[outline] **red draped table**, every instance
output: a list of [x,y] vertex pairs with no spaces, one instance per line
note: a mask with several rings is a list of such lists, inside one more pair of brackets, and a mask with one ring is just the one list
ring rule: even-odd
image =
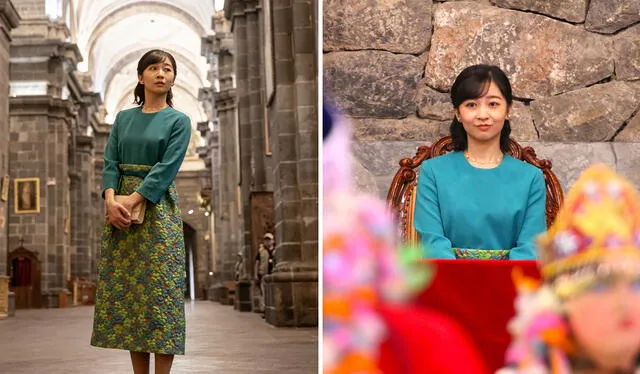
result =
[[[426,314],[434,312],[447,317],[462,330],[464,334],[448,341],[461,341],[467,338],[477,351],[486,368],[492,373],[504,366],[505,352],[511,340],[507,325],[515,313],[514,306],[516,291],[512,276],[513,268],[520,267],[526,276],[539,279],[540,275],[535,261],[450,260],[428,260],[429,265],[434,266],[435,275],[431,285],[417,297],[410,314],[422,309]],[[408,324],[409,318],[402,322],[400,315],[385,311],[384,315],[388,324],[399,325],[391,329],[402,333],[402,324]],[[411,345],[415,344],[416,339],[439,339],[431,334],[422,334],[417,324],[410,338],[408,334],[402,339]],[[441,345],[436,348],[443,352],[451,352],[447,355],[455,360],[457,350],[462,347]],[[383,358],[387,367],[393,366],[390,361],[391,354],[387,344],[383,348]],[[466,353],[461,356],[467,356],[474,360],[475,355],[465,346]],[[419,317],[426,322],[433,317]],[[400,372],[421,372],[414,370],[405,370]],[[399,357],[395,357],[394,361],[403,361]],[[387,373],[396,372],[390,368]],[[460,345],[455,342],[449,345]],[[485,370],[477,369],[478,373]],[[452,332],[457,328],[451,327]]]
[[520,267],[525,275],[539,279],[540,275],[536,261],[465,260],[432,260],[436,272],[432,284],[415,300],[418,304],[438,311],[449,316],[461,325],[472,337],[485,360],[490,370],[494,371],[503,366],[506,350],[511,340],[511,336],[507,330],[507,324],[515,314],[514,306],[516,291],[512,276],[513,267]]

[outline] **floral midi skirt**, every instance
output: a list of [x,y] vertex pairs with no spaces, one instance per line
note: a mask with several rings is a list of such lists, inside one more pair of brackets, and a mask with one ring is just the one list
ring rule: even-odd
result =
[[[98,280],[91,346],[164,354],[185,354],[185,315],[184,311],[185,271],[185,253],[182,221],[175,184],[172,183],[165,195],[156,205],[147,201],[144,223],[121,230],[107,224],[103,231],[101,241],[101,251],[98,266]],[[147,165],[120,165],[121,176],[118,194],[128,195],[134,192],[150,169]]]

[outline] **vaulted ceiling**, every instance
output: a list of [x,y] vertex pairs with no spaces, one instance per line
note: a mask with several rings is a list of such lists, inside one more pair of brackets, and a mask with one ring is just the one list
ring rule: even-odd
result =
[[215,11],[222,9],[225,0],[64,0],[68,2],[73,41],[78,45],[84,60],[77,68],[81,71],[88,71],[93,79],[93,90],[101,94],[107,114],[105,121],[110,123],[118,111],[132,106],[133,90],[137,81],[136,63],[145,51],[156,48],[167,50],[175,57],[178,65],[174,96],[175,107],[189,115],[194,123],[207,120],[202,107],[197,98],[199,89],[213,83],[207,81],[207,72],[209,68],[204,57],[200,56],[202,36],[213,34],[211,27],[211,18]]

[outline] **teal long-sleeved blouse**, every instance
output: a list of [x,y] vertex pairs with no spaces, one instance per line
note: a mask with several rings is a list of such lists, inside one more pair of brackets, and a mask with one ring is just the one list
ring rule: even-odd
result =
[[142,113],[140,106],[118,112],[108,139],[104,154],[103,183],[102,194],[103,198],[105,190],[109,188],[117,189],[120,176],[119,164],[128,164],[147,165],[152,167],[136,191],[152,203],[156,204],[160,201],[175,178],[184,159],[189,143],[191,135],[191,126],[189,117],[171,106],[154,113]]
[[483,169],[472,166],[465,158],[463,152],[454,152],[423,162],[419,171],[414,218],[414,224],[426,253],[425,257],[432,258],[455,259],[454,249],[510,250],[508,259],[519,260],[536,260],[535,237],[546,230],[545,208],[546,190],[542,170],[506,154],[500,165],[491,169]]

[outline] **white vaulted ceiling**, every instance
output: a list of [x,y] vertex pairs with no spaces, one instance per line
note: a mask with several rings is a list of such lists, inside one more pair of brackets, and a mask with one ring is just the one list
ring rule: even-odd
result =
[[[215,11],[222,9],[224,0],[63,0],[70,1],[72,38],[79,48],[83,57],[83,62],[79,64],[78,70],[90,72],[93,83],[93,90],[101,94],[106,111],[106,122],[111,123],[115,115],[118,111],[132,106],[133,96],[132,91],[137,81],[137,63],[142,54],[151,49],[157,48],[167,50],[176,58],[178,71],[174,91],[174,101],[176,109],[183,111],[191,117],[195,129],[195,123],[207,120],[201,104],[197,99],[199,89],[211,85],[207,80],[207,72],[209,68],[204,57],[200,56],[201,46],[201,37],[212,34],[211,19]],[[189,152],[193,154],[200,139],[194,130],[195,139]]]

